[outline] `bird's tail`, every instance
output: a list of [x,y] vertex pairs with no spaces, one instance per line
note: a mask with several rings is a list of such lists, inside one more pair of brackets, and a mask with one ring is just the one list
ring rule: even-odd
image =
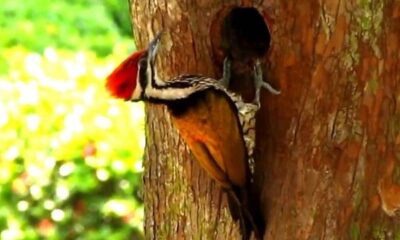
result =
[[249,188],[238,188],[229,190],[228,195],[228,203],[229,207],[232,217],[235,222],[239,221],[240,225],[240,229],[243,240],[249,240],[254,232],[254,239],[261,240],[264,233],[264,223],[263,218],[261,212],[259,208],[259,203],[258,198],[249,193]]

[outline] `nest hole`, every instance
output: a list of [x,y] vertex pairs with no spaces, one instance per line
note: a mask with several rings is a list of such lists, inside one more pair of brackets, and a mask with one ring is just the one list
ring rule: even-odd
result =
[[256,8],[248,7],[232,7],[229,9],[225,9],[224,13],[219,16],[219,33],[214,33],[220,35],[220,40],[219,47],[224,56],[228,56],[234,59],[240,59],[244,61],[249,58],[260,58],[265,56],[270,46],[271,38],[270,32],[265,18]]

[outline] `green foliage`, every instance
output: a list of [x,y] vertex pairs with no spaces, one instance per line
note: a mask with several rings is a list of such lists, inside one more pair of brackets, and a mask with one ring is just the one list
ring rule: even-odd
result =
[[20,2],[12,0],[2,0],[0,11],[0,198],[0,239],[142,239],[143,206],[140,197],[141,161],[144,143],[143,122],[143,106],[139,104],[129,104],[111,99],[104,89],[104,78],[129,50],[131,33],[128,5],[126,0],[75,0],[63,1],[41,0]]
[[140,239],[143,217],[143,207],[138,195],[141,176],[141,161],[144,143],[143,122],[143,106],[139,104],[129,104],[110,98],[104,88],[104,78],[126,54],[128,47],[122,44],[114,46],[114,54],[101,58],[88,51],[73,52],[48,48],[41,54],[31,52],[21,47],[10,48],[0,53],[10,66],[7,74],[0,77],[0,239]]
[[79,49],[89,49],[94,51],[101,56],[105,56],[111,53],[114,43],[120,41],[126,37],[131,37],[131,30],[129,17],[128,0],[82,0],[64,1],[44,0],[26,1],[22,2],[13,0],[2,0],[0,11],[0,45],[6,48],[18,45],[24,46],[30,49],[41,53],[46,47],[51,46],[56,48]]
[[114,22],[118,27],[119,30],[121,34],[122,35],[130,37],[132,36],[132,28],[131,24],[129,20],[130,19],[129,10],[129,1],[127,0],[103,0],[103,4],[104,3],[106,8],[111,16]]

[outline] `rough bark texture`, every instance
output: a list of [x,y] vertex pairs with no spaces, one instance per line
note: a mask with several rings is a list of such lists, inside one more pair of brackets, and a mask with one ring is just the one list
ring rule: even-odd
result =
[[[199,166],[197,161],[193,159],[188,149],[178,135],[171,123],[169,115],[164,107],[153,105],[147,105],[147,142],[144,179],[145,223],[145,234],[147,239],[239,239],[238,226],[233,223],[227,207],[225,195]],[[197,4],[190,4],[183,1],[171,1],[132,1],[131,5],[135,37],[138,48],[145,47],[153,35],[162,29],[166,31],[157,61],[160,77],[170,77],[179,75],[183,73],[200,73],[214,77],[214,69],[211,56],[209,38],[207,26],[203,26],[199,20],[204,18],[205,14],[197,11],[203,7]]]
[[[162,48],[158,64],[161,76],[172,76],[183,73],[199,73],[211,76],[220,76],[221,58],[212,46],[212,42],[218,37],[212,28],[215,18],[223,9],[233,5],[252,6],[269,15],[272,38],[272,47],[268,56],[267,79],[279,85],[283,93],[278,97],[263,93],[262,106],[257,118],[256,176],[261,195],[261,204],[268,224],[265,239],[400,239],[399,220],[384,213],[393,214],[400,205],[400,58],[400,0],[379,1],[331,0],[308,1],[288,0],[254,1],[176,0],[154,1],[132,0],[133,23],[138,47],[146,46],[149,36],[162,29],[167,30],[168,39]],[[148,239],[238,239],[236,226],[231,221],[222,193],[191,158],[189,152],[171,125],[164,108],[153,106],[147,106],[147,157],[145,161],[145,196],[146,214],[145,231]],[[233,88],[244,93],[249,90],[240,88],[248,83],[237,83]]]
[[262,185],[268,223],[267,239],[357,239],[400,239],[400,228],[396,227],[398,220],[386,216],[380,207],[381,201],[377,190],[380,183],[382,196],[392,196],[385,200],[386,204],[399,206],[398,190],[400,151],[400,97],[399,73],[400,67],[399,55],[400,37],[400,1],[310,1],[298,4],[294,1],[275,1],[271,8],[275,23],[273,30],[274,47],[271,52],[270,76],[279,80],[283,93],[278,99],[265,98],[258,122],[258,157],[259,169],[263,169],[266,178]]

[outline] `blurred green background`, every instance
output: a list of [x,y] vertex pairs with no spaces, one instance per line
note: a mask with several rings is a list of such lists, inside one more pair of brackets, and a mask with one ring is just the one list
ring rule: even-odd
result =
[[142,169],[141,165],[144,143],[143,105],[118,101],[110,98],[104,88],[105,78],[120,61],[134,49],[131,34],[128,0],[35,0],[27,1],[1,0],[0,11],[0,238],[5,240],[22,239],[142,239],[143,206],[140,197],[141,175]]

